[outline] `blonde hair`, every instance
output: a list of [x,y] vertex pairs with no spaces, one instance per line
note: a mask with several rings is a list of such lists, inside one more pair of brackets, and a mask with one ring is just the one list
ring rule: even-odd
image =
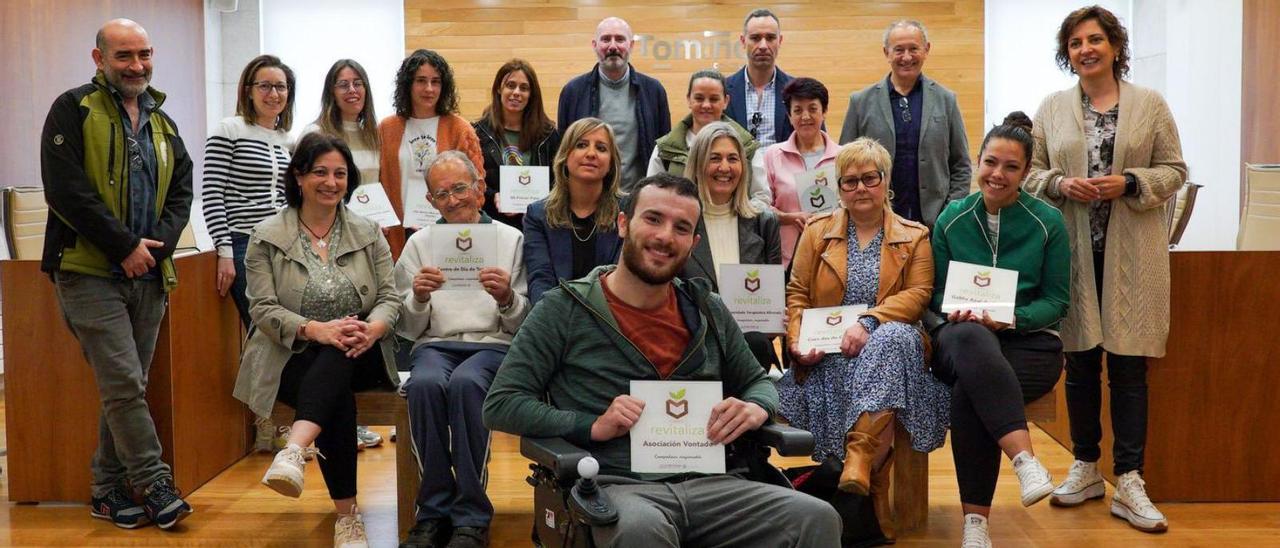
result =
[[739,154],[740,162],[743,167],[739,181],[729,201],[730,210],[737,216],[750,219],[758,215],[759,211],[750,203],[749,190],[751,182],[751,160],[746,156],[745,147],[734,130],[728,123],[717,121],[707,125],[700,130],[689,150],[684,176],[696,183],[700,200],[703,204],[704,208],[712,204],[709,187],[705,182],[705,167],[709,160],[714,143],[719,139],[724,138],[730,139]]
[[[880,173],[882,185],[889,184],[892,168],[892,160],[888,151],[875,139],[868,137],[861,137],[840,147],[836,157],[837,181],[848,168],[859,165],[868,164],[873,164]],[[885,191],[885,209],[891,209],[890,192]]]
[[569,155],[579,141],[587,135],[601,128],[605,129],[609,141],[610,155],[610,166],[602,182],[603,187],[594,216],[595,225],[599,228],[607,230],[615,227],[619,210],[619,200],[618,191],[621,180],[621,158],[617,147],[615,134],[612,128],[601,119],[590,117],[577,120],[566,129],[552,164],[552,186],[546,202],[547,224],[554,228],[572,228],[572,218],[567,161]]

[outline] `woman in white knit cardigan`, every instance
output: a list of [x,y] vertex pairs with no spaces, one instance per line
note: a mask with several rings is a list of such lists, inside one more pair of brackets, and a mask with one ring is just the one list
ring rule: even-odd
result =
[[1187,178],[1178,132],[1168,106],[1158,92],[1123,81],[1129,62],[1128,35],[1113,13],[1094,5],[1070,13],[1058,32],[1057,64],[1079,76],[1078,85],[1047,96],[1039,107],[1034,124],[1035,150],[1026,189],[1062,209],[1072,246],[1071,306],[1060,333],[1067,353],[1066,393],[1075,461],[1065,481],[1054,492],[1051,502],[1058,506],[1074,506],[1105,495],[1105,487],[1097,468],[1100,451],[1101,362],[1105,352],[1109,379],[1115,473],[1118,479],[1110,511],[1141,531],[1158,532],[1167,529],[1167,520],[1149,501],[1141,477],[1146,437],[1147,411],[1146,357],[1163,357],[1169,324],[1169,264],[1165,207]]

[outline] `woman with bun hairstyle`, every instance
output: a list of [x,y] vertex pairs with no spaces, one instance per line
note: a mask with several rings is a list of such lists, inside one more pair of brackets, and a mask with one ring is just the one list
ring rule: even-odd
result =
[[1062,371],[1062,344],[1057,332],[1069,305],[1070,249],[1061,213],[1054,207],[1022,190],[1020,185],[1029,172],[1034,145],[1030,120],[1022,112],[1014,112],[985,136],[980,149],[977,176],[980,192],[950,203],[937,218],[932,243],[936,274],[930,310],[940,316],[951,261],[1017,271],[1014,317],[1010,324],[995,320],[985,311],[960,310],[951,312],[931,331],[933,343],[932,373],[952,388],[951,415],[951,441],[964,516],[964,543],[967,548],[991,546],[986,524],[1000,468],[1002,452],[1011,459],[1021,487],[1021,500],[1025,507],[1044,499],[1054,489],[1049,473],[1034,455],[1023,406],[1051,391]]
[[1035,144],[1028,190],[1062,210],[1072,247],[1071,306],[1060,330],[1067,357],[1065,391],[1075,461],[1050,501],[1056,506],[1075,506],[1105,496],[1105,486],[1097,466],[1100,456],[1101,368],[1105,352],[1108,378],[1116,487],[1109,511],[1145,533],[1167,530],[1167,519],[1149,500],[1142,477],[1147,424],[1147,357],[1163,357],[1168,334],[1170,281],[1166,205],[1184,183],[1187,175],[1177,129],[1169,108],[1158,92],[1125,81],[1130,56],[1127,33],[1113,13],[1095,5],[1069,13],[1058,31],[1057,65],[1078,76],[1078,84],[1044,98],[1036,115]]

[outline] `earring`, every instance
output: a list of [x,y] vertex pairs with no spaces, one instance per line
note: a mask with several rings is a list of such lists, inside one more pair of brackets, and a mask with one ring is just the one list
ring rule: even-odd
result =
[[892,201],[895,197],[895,193],[892,189],[888,189],[886,193],[888,200]]

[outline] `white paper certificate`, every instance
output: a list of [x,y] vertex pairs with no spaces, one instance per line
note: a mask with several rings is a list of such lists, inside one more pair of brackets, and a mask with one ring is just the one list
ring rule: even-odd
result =
[[712,408],[723,399],[722,383],[718,381],[630,381],[630,395],[645,401],[645,407],[639,419],[630,432],[631,454],[631,471],[638,473],[725,473],[725,449],[723,445],[710,442],[706,431]]
[[427,188],[424,180],[411,183],[404,205],[405,210],[404,225],[407,228],[420,229],[434,224],[441,218],[441,214],[432,206],[427,198]]
[[802,314],[801,325],[797,346],[800,353],[807,354],[811,349],[826,353],[839,353],[841,341],[845,331],[857,322],[858,316],[867,310],[867,305],[850,305],[844,306],[805,309]]
[[785,332],[785,293],[784,270],[783,265],[763,264],[721,264],[719,274],[719,289],[724,303],[743,332],[758,332],[766,334],[779,334]]
[[480,270],[486,267],[496,266],[496,241],[495,226],[491,224],[436,224],[430,226],[431,264],[440,270],[447,279],[440,290],[468,290],[483,289],[478,278]]
[[500,173],[501,189],[498,206],[500,212],[524,214],[529,204],[548,197],[550,185],[550,168],[546,166],[500,166]]
[[400,221],[391,205],[383,187],[380,183],[376,182],[363,184],[357,187],[347,205],[348,209],[354,213],[376,221],[383,228],[399,226]]
[[813,170],[800,173],[795,176],[795,185],[800,205],[804,212],[813,213],[829,211],[839,206],[838,181],[835,165],[827,165]]
[[941,311],[947,313],[959,310],[970,310],[979,315],[985,311],[995,321],[1013,324],[1018,275],[1017,271],[950,260],[947,274]]

